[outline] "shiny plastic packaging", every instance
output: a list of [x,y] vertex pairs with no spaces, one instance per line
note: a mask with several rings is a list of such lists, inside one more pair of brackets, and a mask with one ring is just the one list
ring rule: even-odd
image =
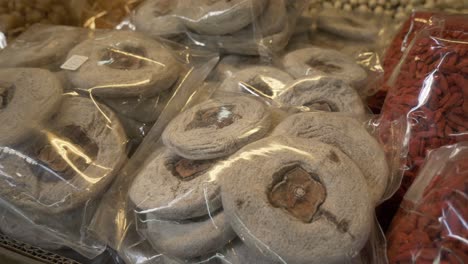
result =
[[416,179],[406,194],[397,214],[388,233],[388,254],[390,263],[466,263],[468,259],[468,236],[466,224],[468,217],[468,212],[466,206],[468,193],[466,187],[468,180],[468,142],[463,142],[457,144],[442,147],[431,152],[428,156]]
[[[357,13],[341,12],[335,9],[323,9],[316,12],[304,13],[300,19],[298,27],[291,39],[289,44],[286,48],[287,52],[292,52],[314,46],[325,50],[307,54],[301,53],[293,60],[307,60],[313,57],[332,57],[331,62],[323,61],[321,65],[316,65],[326,69],[325,65],[330,64],[336,67],[328,68],[329,71],[337,70],[341,67],[346,68],[351,64],[358,64],[365,72],[365,76],[363,79],[363,73],[355,72],[350,74],[356,78],[352,83],[363,98],[369,97],[375,93],[383,75],[382,62],[382,52],[394,30],[390,25],[392,22],[370,14],[366,15]],[[347,58],[346,61],[337,62],[332,59],[338,57],[336,56]],[[334,50],[333,54],[328,50]],[[341,75],[340,70],[336,74]]]
[[105,249],[106,245],[88,232],[88,225],[94,214],[100,198],[120,171],[142,139],[149,133],[164,108],[178,108],[173,97],[187,98],[179,94],[193,94],[219,59],[216,54],[196,51],[173,43],[156,41],[131,31],[88,31],[69,27],[36,25],[32,27],[0,53],[0,191],[0,231],[14,238],[46,249],[71,248],[89,258],[95,257]]
[[407,124],[404,143],[408,153],[405,163],[402,185],[393,202],[397,205],[415,178],[424,162],[427,152],[441,146],[468,140],[467,122],[468,104],[467,98],[468,94],[467,62],[468,42],[467,17],[462,15],[444,16],[433,15],[433,25],[421,31],[412,41],[389,80],[389,92],[382,111],[382,138],[384,142],[387,136],[385,126],[395,120],[404,119]]
[[[383,78],[380,83],[385,84],[387,83],[395,68],[397,66],[405,51],[408,47],[413,39],[424,27],[429,26],[432,22],[430,19],[434,12],[424,11],[418,11],[413,11],[409,18],[402,24],[400,29],[395,35],[390,43],[390,45],[385,47],[385,53],[382,60]],[[383,104],[388,91],[386,85],[378,85],[379,90],[367,102],[374,112],[380,113]]]
[[190,0],[146,0],[135,9],[129,21],[124,21],[120,26],[126,26],[144,33],[149,36],[154,37],[176,38],[184,42],[218,51],[223,53],[253,55],[274,53],[283,49],[287,44],[294,30],[297,18],[305,6],[306,1],[302,0],[297,1],[283,0],[244,0],[224,1]]
[[[91,227],[129,263],[354,263],[359,262],[378,263],[384,259],[383,235],[374,219],[374,208],[386,195],[394,181],[385,150],[366,128],[366,112],[356,91],[345,82],[332,76],[320,75],[295,77],[280,67],[270,64],[260,64],[251,58],[246,60],[240,57],[228,56],[221,61],[215,73],[223,76],[211,76],[203,91],[189,101],[175,118],[166,120],[159,118],[160,138],[147,138],[123,170],[123,175],[116,184],[120,188],[112,188],[105,196]],[[237,67],[239,62],[250,65]]]

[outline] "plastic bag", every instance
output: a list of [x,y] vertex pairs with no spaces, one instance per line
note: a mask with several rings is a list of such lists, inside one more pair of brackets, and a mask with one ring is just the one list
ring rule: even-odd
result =
[[213,2],[204,0],[177,1],[157,0],[146,0],[137,7],[128,20],[124,20],[118,27],[128,27],[143,32],[150,37],[162,37],[176,39],[189,45],[194,45],[226,53],[253,55],[261,54],[266,55],[282,50],[286,46],[295,27],[297,17],[302,12],[306,1],[272,0],[242,0]]
[[[385,85],[388,81],[395,67],[397,66],[405,51],[419,31],[432,23],[430,18],[435,12],[423,11],[413,11],[411,15],[402,25],[398,33],[394,37],[389,46],[385,48],[385,54],[382,61],[383,74],[383,78],[380,83]],[[369,98],[368,103],[375,113],[380,113],[383,104],[388,91],[387,90],[388,86],[384,85],[379,85],[379,89],[376,94]]]
[[466,89],[468,80],[464,72],[466,68],[466,53],[468,49],[468,32],[466,28],[466,16],[455,15],[453,16],[432,16],[433,24],[434,25],[420,32],[413,40],[406,50],[405,54],[389,80],[389,92],[382,111],[382,141],[386,141],[386,124],[395,120],[404,119],[407,124],[404,143],[407,154],[403,170],[404,175],[401,187],[395,196],[387,203],[385,211],[385,218],[391,219],[391,215],[397,208],[402,198],[414,180],[424,162],[427,152],[441,146],[467,140],[467,133],[466,116],[468,103],[466,99],[467,93]]
[[201,84],[218,60],[217,54],[193,50],[173,43],[156,41],[145,37],[136,32],[118,31],[89,31],[67,27],[38,25],[30,29],[0,53],[0,62],[5,68],[0,68],[0,178],[0,208],[4,213],[0,222],[0,230],[13,237],[47,249],[66,246],[89,258],[93,258],[105,250],[106,245],[88,232],[88,225],[95,212],[98,201],[117,175],[141,140],[148,134],[164,108],[177,108],[175,97],[181,94],[192,94]]
[[359,14],[346,12],[342,12],[332,9],[324,9],[313,13],[304,13],[299,21],[302,22],[306,30],[301,29],[293,35],[287,48],[289,52],[307,47],[312,45],[328,49],[333,49],[345,54],[352,60],[366,70],[368,76],[365,82],[360,83],[358,89],[363,98],[365,98],[374,94],[381,79],[383,74],[382,63],[382,51],[394,30],[389,24],[389,20],[369,14]]
[[[243,58],[227,56],[234,66],[222,68],[228,64],[223,59],[216,71],[224,76],[211,76],[205,89],[186,103],[183,109],[173,120],[160,118],[157,125],[161,130],[152,137],[146,137],[144,142],[123,170],[120,178],[105,196],[90,228],[130,263],[270,263],[325,263],[334,261],[352,263],[369,259],[369,263],[377,263],[384,258],[383,235],[374,221],[374,208],[384,196],[390,181],[390,169],[381,145],[367,131],[363,123],[367,120],[365,109],[357,92],[342,80],[322,75],[295,77],[287,73],[288,69],[270,64],[260,64],[253,58],[245,60],[249,65],[243,65]],[[324,113],[317,110],[341,113]]]
[[[421,32],[412,42],[398,67],[393,74],[389,84],[391,88],[383,109],[383,118],[387,120],[394,120],[405,115],[408,123],[408,129],[405,142],[409,152],[408,157],[407,169],[404,173],[407,177],[402,186],[402,191],[406,190],[414,179],[425,157],[426,151],[444,145],[466,140],[467,136],[466,125],[464,121],[464,116],[468,109],[466,99],[467,92],[465,90],[467,79],[463,71],[466,63],[462,54],[466,53],[468,49],[468,31],[460,26],[467,18],[462,16],[447,16],[443,17],[433,17],[434,20],[440,21],[440,25],[435,26]],[[452,27],[455,23],[458,25],[456,29]]]
[[433,263],[466,263],[468,259],[468,237],[466,225],[468,214],[466,207],[468,194],[466,188],[468,177],[468,146],[467,141],[453,145],[442,147],[431,152],[428,156],[416,179],[406,194],[397,214],[388,233],[388,255],[391,263],[418,263],[422,262]]

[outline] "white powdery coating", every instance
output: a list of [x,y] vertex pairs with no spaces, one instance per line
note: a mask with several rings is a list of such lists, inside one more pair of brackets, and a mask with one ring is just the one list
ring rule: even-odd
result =
[[332,107],[332,112],[341,112],[349,114],[358,118],[362,118],[365,114],[365,110],[364,105],[360,97],[356,91],[342,80],[329,77],[312,77],[301,79],[292,84],[282,93],[278,97],[278,101],[284,105],[289,106],[309,106],[315,103],[327,103]]
[[4,49],[0,53],[0,67],[42,67],[53,68],[58,65],[56,64],[61,62],[68,52],[76,43],[79,39],[82,33],[82,30],[76,28],[64,26],[35,25],[21,35]]
[[[245,145],[262,138],[269,130],[271,125],[271,113],[264,103],[252,97],[246,96],[233,96],[212,99],[195,106],[188,110],[180,114],[169,123],[162,135],[162,139],[164,144],[178,155],[188,159],[199,160],[213,159],[230,155]],[[231,124],[222,128],[218,128],[212,125],[206,127],[194,128],[187,131],[187,126],[193,121],[197,113],[204,110],[223,106],[233,106],[232,114],[241,116]]]
[[[231,76],[225,79],[218,90],[240,93],[239,92],[257,95],[262,95],[262,89],[255,87],[256,84],[254,80],[260,81],[267,86],[272,93],[271,97],[276,97],[279,93],[283,91],[287,84],[295,80],[289,74],[277,68],[266,66],[248,66],[236,72]],[[269,96],[268,94],[263,96]]]
[[378,34],[378,30],[373,23],[369,23],[369,21],[359,17],[355,15],[348,14],[343,12],[337,12],[332,10],[328,10],[323,12],[319,13],[317,20],[317,27],[320,29],[346,38],[360,40],[367,40],[371,41],[375,40]]
[[181,223],[164,221],[153,220],[145,222],[146,226],[146,230],[140,230],[143,234],[157,251],[169,256],[178,258],[189,259],[199,257],[215,251],[221,248],[236,236],[229,224],[226,218],[225,213],[221,211],[212,217],[207,217],[207,219],[202,221],[190,222],[190,221]]
[[[43,122],[50,118],[58,109],[62,100],[63,89],[59,80],[56,76],[47,70],[28,68],[9,68],[7,69],[0,69],[0,86],[3,82],[8,86],[12,85],[8,92],[11,98],[7,100],[6,108],[0,109],[0,146],[10,146],[23,142],[33,132],[40,129]],[[8,89],[10,87],[0,87]]]
[[[179,4],[179,0],[147,0],[138,6],[132,17],[132,20],[135,25],[137,31],[143,32],[151,37],[172,36],[176,34],[184,32],[184,27],[179,17],[174,12]],[[162,11],[163,14],[157,14]]]
[[363,173],[367,181],[371,195],[376,204],[381,199],[387,185],[389,174],[389,170],[384,151],[379,144],[366,130],[358,121],[350,117],[335,113],[317,113],[302,113],[293,115],[287,118],[276,127],[272,134],[275,136],[280,135],[297,137],[318,140],[324,143],[329,144],[343,151],[350,159],[354,160]]
[[[224,163],[219,165],[219,174],[221,178],[223,207],[233,229],[251,250],[257,249],[273,262],[281,260],[285,263],[343,263],[361,250],[368,238],[373,217],[373,211],[368,194],[368,188],[360,170],[349,158],[338,149],[320,142],[306,139],[282,137],[278,136],[264,139],[251,144],[242,149]],[[282,209],[272,206],[267,194],[274,183],[274,175],[283,169],[297,164],[311,174],[318,178],[326,190],[326,198],[310,223],[305,223],[297,219]],[[346,227],[343,231],[340,227],[343,223]]]
[[217,65],[213,72],[209,75],[210,80],[221,81],[225,80],[227,78],[232,76],[233,74],[241,69],[259,64],[259,57],[250,56],[230,55],[225,55],[220,61]]
[[[68,78],[74,84],[76,88],[84,90],[94,95],[106,97],[152,96],[168,88],[177,80],[181,67],[169,50],[160,43],[136,32],[126,31],[112,31],[87,40],[79,44],[68,53],[68,59],[74,55],[86,56],[89,59],[75,71],[68,71]],[[144,53],[143,55],[126,55],[130,57],[136,57],[142,65],[137,69],[117,69],[109,67],[106,64],[112,65],[112,61],[103,61],[103,55],[110,50],[120,50],[128,47],[142,49]]]
[[183,0],[180,4],[180,8],[177,12],[180,16],[187,27],[201,34],[212,35],[222,35],[232,33],[238,31],[252,23],[255,18],[263,12],[269,1],[270,0],[242,0],[220,1],[213,2],[212,0]]
[[274,262],[264,257],[261,253],[254,250],[250,249],[243,243],[241,239],[237,239],[228,244],[223,252],[223,257],[219,257],[222,263],[231,264],[243,264],[247,263],[264,264],[278,264],[281,262]]
[[[219,49],[224,52],[228,53],[250,55],[257,55],[264,49],[270,49],[273,51],[281,51],[287,44],[294,28],[294,16],[293,11],[289,12],[287,11],[285,0],[270,1],[270,3],[263,14],[259,17],[256,23],[258,28],[254,28],[252,25],[227,35],[216,36],[204,35],[188,32],[189,37],[194,41],[205,45],[210,48]],[[255,36],[257,30],[261,30],[262,36]]]
[[[48,213],[61,213],[77,207],[99,195],[112,180],[126,159],[125,147],[127,138],[122,127],[114,113],[103,105],[98,105],[88,98],[70,97],[64,99],[62,106],[57,115],[51,120],[48,132],[52,132],[71,125],[80,127],[91,141],[97,144],[98,151],[95,159],[91,160],[88,167],[83,171],[76,169],[72,179],[65,179],[51,169],[35,160],[13,149],[0,147],[0,162],[3,172],[0,176],[0,196],[20,208],[40,211]],[[48,141],[61,151],[73,152],[73,147],[68,147],[68,140],[59,138],[49,134]],[[47,174],[54,180],[43,181],[36,175],[37,170]]]
[[153,158],[138,175],[133,183],[129,193],[130,200],[135,204],[140,214],[147,214],[157,219],[174,220],[180,220],[203,216],[215,211],[221,207],[220,193],[220,187],[217,179],[210,178],[210,169],[202,174],[188,181],[184,181],[173,175],[171,171],[167,167],[168,163],[172,162],[178,157],[174,153],[165,148],[161,153]]
[[[314,77],[317,76],[327,76],[342,79],[350,84],[358,90],[360,89],[367,77],[366,71],[356,64],[354,60],[346,55],[335,50],[314,47],[307,48],[296,50],[289,53],[284,56],[283,61],[285,68],[290,74],[297,78],[308,76]],[[318,68],[307,64],[311,60],[329,65],[337,67],[331,72],[325,72]]]

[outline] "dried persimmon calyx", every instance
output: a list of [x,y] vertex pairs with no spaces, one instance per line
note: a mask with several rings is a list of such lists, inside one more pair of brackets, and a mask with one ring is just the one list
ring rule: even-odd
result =
[[184,158],[176,154],[167,148],[163,148],[159,154],[154,156],[151,160],[140,172],[137,176],[132,185],[129,192],[129,196],[132,201],[139,209],[139,215],[149,215],[153,218],[161,220],[170,220],[179,221],[204,216],[219,210],[222,206],[219,195],[220,190],[218,179],[212,179],[210,173],[219,160],[193,160]]
[[[351,159],[337,148],[312,139],[287,136],[271,136],[248,145],[225,161],[229,166],[215,171],[211,177],[221,177],[223,207],[232,227],[249,249],[261,253],[272,263],[277,263],[280,255],[284,263],[318,263],[345,263],[355,252],[359,252],[368,240],[373,216],[373,208],[362,172]],[[341,249],[336,251],[336,245]]]
[[243,146],[264,136],[267,132],[271,125],[271,114],[265,103],[251,96],[241,95],[243,96],[229,96],[217,97],[196,105],[175,117],[168,125],[162,135],[163,144],[178,155],[187,159],[196,160],[200,160],[215,159],[225,157],[235,152]]
[[182,68],[169,49],[161,43],[137,32],[125,31],[112,31],[84,41],[75,46],[68,54],[67,60],[76,55],[84,56],[88,58],[76,71],[67,71],[67,76],[73,85],[96,96],[103,98],[136,97],[142,96],[149,97],[155,96],[159,93],[168,89],[174,84],[179,77]]
[[274,185],[269,194],[269,199],[273,206],[282,208],[289,212],[293,216],[306,223],[311,222],[320,205],[326,200],[326,191],[323,185],[315,179],[305,170],[299,166],[295,166],[287,171],[280,182]]
[[102,52],[103,54],[101,60],[102,61],[101,65],[106,65],[111,68],[116,69],[121,69],[134,70],[138,69],[142,67],[144,63],[145,54],[145,50],[143,48],[136,46],[122,46],[124,47],[114,48],[106,47]]
[[282,121],[274,130],[272,135],[283,135],[317,140],[330,145],[337,147],[355,161],[362,171],[367,181],[372,199],[376,202],[382,199],[388,183],[389,171],[389,166],[382,148],[375,138],[373,138],[359,121],[343,114],[319,112],[311,112],[309,113],[301,113],[290,116]]
[[201,110],[195,113],[193,120],[187,125],[186,130],[188,130],[213,126],[217,129],[223,128],[232,124],[238,119],[240,119],[243,117],[233,111],[235,107],[234,105],[225,105],[223,106],[210,108]]
[[184,181],[188,181],[193,179],[201,175],[211,168],[216,161],[217,160],[193,160],[185,159],[181,157],[177,157],[181,159],[177,159],[172,163],[168,164],[169,168],[174,176]]

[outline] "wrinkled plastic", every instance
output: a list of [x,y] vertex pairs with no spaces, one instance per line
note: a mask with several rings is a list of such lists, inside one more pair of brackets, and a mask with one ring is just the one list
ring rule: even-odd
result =
[[[397,66],[405,51],[419,31],[432,23],[430,19],[434,12],[416,10],[412,12],[410,17],[402,24],[400,29],[395,35],[389,46],[385,48],[385,53],[382,61],[383,77],[380,83],[385,84],[387,83],[395,67]],[[382,107],[388,91],[386,85],[379,85],[378,90],[369,100],[368,103],[375,112],[379,113]]]
[[286,49],[290,51],[307,47],[311,45],[339,51],[349,57],[366,70],[368,77],[365,82],[361,83],[358,88],[362,97],[365,98],[371,96],[377,92],[378,86],[383,76],[384,72],[382,63],[383,51],[395,30],[392,26],[394,22],[384,18],[369,14],[363,14],[339,11],[335,9],[322,9],[315,13],[305,12],[299,20],[297,29]]
[[[94,258],[106,249],[107,245],[88,232],[88,226],[95,212],[102,195],[109,187],[145,136],[151,134],[155,124],[164,108],[178,109],[174,98],[181,94],[191,94],[195,93],[218,59],[216,54],[189,49],[174,43],[153,40],[134,32],[106,30],[95,31],[59,26],[35,25],[0,52],[0,168],[0,207],[2,211],[0,222],[0,231],[12,237],[46,249],[57,250],[63,247],[71,248],[86,257]],[[86,59],[76,61],[77,56]]]
[[[141,146],[123,169],[119,178],[105,195],[90,228],[129,263],[379,263],[385,259],[384,237],[374,218],[374,208],[399,181],[393,179],[393,159],[399,158],[397,143],[386,151],[372,135],[377,128],[371,123],[365,124],[369,119],[356,91],[344,81],[324,75],[294,77],[279,65],[261,63],[254,58],[227,56],[220,63],[203,88],[188,101],[181,100],[182,110],[166,109],[156,124],[155,133],[146,137]],[[323,85],[332,89],[338,86],[341,92],[319,93],[304,103],[293,98],[303,98],[308,92],[321,90]],[[339,106],[327,107],[327,101],[340,102]],[[178,114],[173,118],[166,118],[164,113]],[[356,104],[360,110],[358,114],[348,109],[355,109]]]
[[287,44],[294,30],[297,18],[306,5],[305,1],[273,0],[242,0],[213,2],[204,0],[177,1],[157,0],[146,0],[136,7],[129,18],[123,21],[117,28],[127,27],[143,32],[149,36],[176,39],[180,42],[230,54],[259,55],[267,55],[281,51]]
[[[421,31],[408,47],[400,63],[391,76],[389,83],[389,93],[385,102],[382,114],[384,122],[405,118],[408,126],[405,136],[405,147],[408,151],[408,156],[406,162],[405,175],[402,186],[398,195],[400,199],[413,181],[423,163],[427,151],[445,145],[467,140],[466,114],[468,103],[466,99],[467,93],[466,89],[468,80],[464,74],[466,62],[464,54],[468,51],[468,32],[466,28],[466,16],[432,16],[435,25]],[[385,129],[382,136],[385,139]]]
[[466,206],[467,202],[467,194],[466,185],[468,178],[468,146],[467,141],[453,145],[445,146],[432,151],[428,156],[416,179],[406,194],[397,214],[388,233],[388,254],[390,263],[465,263],[468,259],[468,237],[466,225],[468,214]]
[[382,141],[385,142],[387,138],[386,125],[397,120],[403,120],[407,127],[404,137],[404,149],[407,154],[402,169],[403,177],[401,186],[396,194],[383,207],[381,219],[386,222],[393,217],[405,193],[418,174],[428,151],[446,145],[467,140],[466,119],[466,87],[467,77],[463,73],[465,66],[464,55],[468,47],[467,43],[466,16],[458,15],[449,16],[443,15],[434,15],[430,26],[418,33],[406,50],[400,62],[390,78],[387,89],[389,91],[382,110],[381,135]]

